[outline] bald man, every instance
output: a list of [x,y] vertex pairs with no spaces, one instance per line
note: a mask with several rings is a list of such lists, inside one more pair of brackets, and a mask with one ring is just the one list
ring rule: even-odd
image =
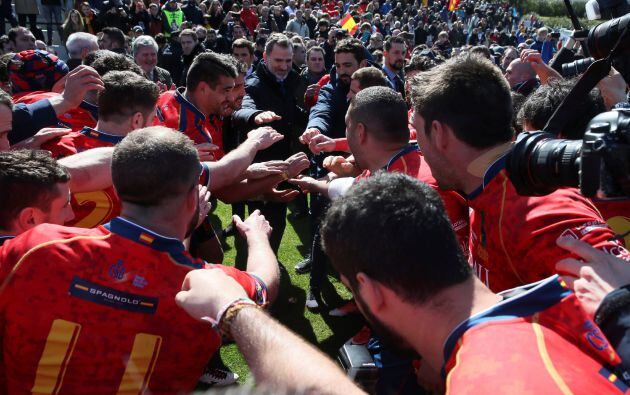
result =
[[514,59],[509,65],[506,70],[504,75],[508,82],[512,91],[527,96],[539,86],[535,71],[529,62],[523,62],[519,59]]

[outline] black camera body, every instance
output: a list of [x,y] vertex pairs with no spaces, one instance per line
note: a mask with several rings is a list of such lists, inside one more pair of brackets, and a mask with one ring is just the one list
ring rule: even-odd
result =
[[544,132],[527,132],[520,135],[514,147],[507,156],[506,167],[509,176],[518,194],[526,196],[541,196],[546,195],[562,187],[579,187],[582,194],[588,197],[611,198],[630,197],[630,109],[619,109],[597,115],[590,122],[582,140],[572,140],[556,139],[553,134]]

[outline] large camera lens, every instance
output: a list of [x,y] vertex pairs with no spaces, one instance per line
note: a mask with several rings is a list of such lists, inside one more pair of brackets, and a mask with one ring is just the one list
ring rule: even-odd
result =
[[512,151],[508,154],[506,168],[510,179],[515,187],[518,194],[525,196],[542,196],[551,193],[560,187],[579,187],[580,156],[582,145],[582,141],[555,139],[552,134],[543,132],[533,132],[529,133],[521,133]]
[[[630,22],[630,13],[622,17],[610,20],[599,25],[591,29],[588,36],[587,45],[592,56],[596,59],[606,58],[618,40],[619,37]],[[620,43],[619,51],[630,49],[630,37],[626,37],[624,41]]]
[[571,78],[579,75],[585,72],[590,65],[594,62],[594,58],[584,58],[568,63],[562,65],[562,76],[566,78]]

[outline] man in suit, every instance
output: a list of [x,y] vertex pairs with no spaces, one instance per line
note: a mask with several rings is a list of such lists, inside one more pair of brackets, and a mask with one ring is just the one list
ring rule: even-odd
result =
[[170,73],[166,70],[157,66],[157,59],[158,45],[152,36],[142,35],[135,39],[132,46],[132,51],[135,62],[141,67],[148,79],[154,82],[164,84],[169,89],[173,83]]

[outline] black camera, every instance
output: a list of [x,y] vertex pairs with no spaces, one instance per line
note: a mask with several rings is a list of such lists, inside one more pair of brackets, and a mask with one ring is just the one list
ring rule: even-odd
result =
[[594,27],[588,32],[587,45],[591,56],[596,59],[602,59],[608,57],[614,47],[616,54],[612,59],[612,66],[620,72],[627,83],[630,83],[630,32],[628,32],[630,23],[630,12],[625,16],[607,21]]
[[585,72],[588,68],[595,60],[594,58],[590,57],[588,58],[579,59],[569,63],[562,64],[562,69],[561,73],[564,78],[572,78],[577,76]]
[[630,109],[619,109],[597,115],[590,122],[582,140],[571,140],[555,139],[553,134],[544,132],[534,132],[522,133],[507,158],[506,167],[510,179],[520,195],[529,196],[540,196],[548,194],[562,187],[579,187],[582,194],[588,197],[630,197]]

